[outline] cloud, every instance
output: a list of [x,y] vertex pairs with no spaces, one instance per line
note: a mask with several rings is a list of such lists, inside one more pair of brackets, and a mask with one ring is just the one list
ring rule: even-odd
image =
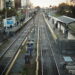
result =
[[65,0],[31,0],[31,2],[32,2],[34,6],[47,7],[51,5],[56,6],[63,2],[67,1]]

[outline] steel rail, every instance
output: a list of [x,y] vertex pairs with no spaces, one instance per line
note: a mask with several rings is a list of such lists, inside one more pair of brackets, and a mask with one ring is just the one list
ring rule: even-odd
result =
[[[26,32],[25,31],[25,27],[21,34],[16,38],[18,39],[15,39],[15,40],[6,50],[2,55],[0,61],[0,65],[2,65],[1,62],[3,58],[8,52],[10,49],[11,51],[11,47],[17,42],[15,41],[19,41],[19,38],[22,38],[24,36],[26,37],[29,32],[30,31]],[[31,25],[29,30],[33,28],[33,25],[32,27]],[[9,63],[6,65],[9,66]],[[21,35],[24,33],[25,35]],[[15,53],[16,55],[17,50]],[[13,59],[12,57],[11,61]],[[4,73],[6,71],[2,72]],[[28,26],[27,29],[28,31]],[[23,39],[23,41],[24,41],[24,40]],[[10,61],[10,63],[11,63],[11,62]],[[0,68],[1,68],[1,67],[0,66]],[[2,75],[3,75],[3,74],[2,74]]]
[[[56,44],[57,35],[56,37],[56,35],[47,21],[44,15],[43,13],[43,16],[46,23],[46,25],[51,33],[53,38]],[[55,58],[55,52],[54,54],[53,49],[51,43],[49,43],[50,45],[51,51],[54,58],[55,63],[58,71],[58,74],[60,75],[59,69]]]
[[[0,56],[0,61],[7,52],[10,48],[18,39],[23,32],[21,32],[19,36],[11,43],[9,47],[8,46],[6,50],[4,50],[4,51]],[[31,18],[27,20],[24,24],[26,24]]]
[[38,33],[37,44],[37,52],[36,63],[36,75],[39,75],[39,26],[38,28]]
[[24,39],[17,50],[13,56],[13,58],[12,56],[8,63],[5,67],[1,75],[5,75],[3,74],[7,75],[8,75],[8,74],[10,70],[9,68],[11,68],[11,64],[12,66],[14,61],[15,63],[15,58],[17,57],[20,52],[20,49],[23,43],[24,42],[26,42],[24,40],[28,38],[27,37],[32,29],[34,28],[32,27]]

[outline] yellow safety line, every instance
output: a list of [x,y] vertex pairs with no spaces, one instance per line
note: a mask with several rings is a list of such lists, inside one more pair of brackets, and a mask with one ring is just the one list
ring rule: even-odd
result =
[[[14,64],[19,55],[21,51],[21,49],[19,49],[14,59],[6,72],[6,74],[4,75],[8,75]],[[22,46],[26,43],[27,39],[27,36],[26,38],[22,44]]]
[[[57,37],[50,26],[45,18],[45,16],[43,15],[46,22],[51,32],[54,39],[57,39]],[[59,75],[60,75],[60,72],[59,72],[57,64],[54,56],[54,53],[51,46],[51,50],[55,61],[57,68]]]
[[[8,75],[14,64],[17,58],[21,51],[21,49],[19,49],[14,59],[6,72],[6,74],[4,75]],[[28,38],[26,36],[26,38],[22,44],[23,47],[26,42]],[[34,30],[30,31],[31,32]]]
[[24,45],[27,40],[27,36],[26,38],[22,44],[23,47]]
[[21,49],[19,49],[14,59],[9,67],[9,68],[6,73],[5,75],[8,75],[10,71],[14,64],[14,63],[16,60],[18,56],[21,51]]
[[49,24],[44,15],[43,14],[44,18],[44,19],[48,27],[51,32],[52,35],[55,41],[57,38],[57,36],[56,35]]
[[39,69],[39,27],[38,30],[38,34],[37,45],[37,52],[36,63],[36,75],[38,75]]

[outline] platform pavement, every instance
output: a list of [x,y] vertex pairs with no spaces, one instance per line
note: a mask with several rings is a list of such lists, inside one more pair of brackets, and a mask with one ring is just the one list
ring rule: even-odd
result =
[[74,40],[75,40],[75,36],[73,35],[69,32],[68,34],[68,38],[64,38],[64,34],[59,30],[54,28],[54,26],[51,21],[51,20],[45,17],[46,20],[48,25],[50,25],[50,26],[54,33],[53,36],[54,34],[57,38],[65,40],[63,39]]
[[[7,30],[5,31],[10,32],[14,32],[20,29],[23,25],[29,21],[32,17],[28,17],[28,19],[27,17],[23,23],[19,25],[14,27]],[[0,47],[3,43],[5,42],[0,42]]]
[[49,24],[47,19],[43,13],[43,15],[44,19],[52,35],[55,41],[57,38],[58,38],[54,31],[53,32],[53,28],[52,25]]
[[33,17],[29,17],[27,18],[26,18],[24,22],[14,27],[7,29],[6,32],[15,32],[19,29],[26,23]]
[[[75,50],[75,49],[72,49],[75,48],[75,46],[74,46],[75,44],[74,44],[74,40],[68,40],[68,41],[63,40],[63,39],[66,39],[62,37],[62,34],[61,33],[59,33],[59,31],[56,30],[55,32],[53,25],[51,24],[50,20],[49,20],[44,16],[44,18],[47,24],[48,24],[48,28],[50,26],[49,30],[50,29],[50,31],[53,31],[52,35],[56,35],[57,39],[58,37],[56,33],[58,33],[59,34],[59,38],[62,37],[61,39],[63,43],[61,43],[61,41],[57,41],[58,43],[57,44],[58,46],[56,47],[56,49],[53,50],[54,59],[55,59],[56,65],[57,65],[58,73],[59,73],[59,75],[70,75],[65,72],[64,72],[64,70],[62,69],[62,67],[61,67],[63,64],[64,62],[63,56],[65,56],[64,52],[61,52],[61,50],[66,50],[67,49],[67,52],[66,52],[67,53],[66,56],[68,56],[71,57],[73,61],[75,61],[75,54],[74,54],[74,51],[73,54],[68,54],[68,53],[70,53],[68,50],[70,49],[71,50],[71,53],[72,53],[73,50]],[[70,38],[73,39],[73,38]],[[54,45],[53,46],[54,47]],[[60,48],[60,47],[62,47]],[[69,34],[70,35],[70,34]],[[62,38],[63,38],[63,39]],[[60,43],[59,42],[60,42]],[[58,44],[59,43],[59,44]],[[64,45],[63,45],[64,44]],[[68,49],[67,48],[68,48]],[[67,54],[68,54],[68,55]],[[59,59],[59,60],[58,60]],[[60,63],[60,64],[59,64]]]

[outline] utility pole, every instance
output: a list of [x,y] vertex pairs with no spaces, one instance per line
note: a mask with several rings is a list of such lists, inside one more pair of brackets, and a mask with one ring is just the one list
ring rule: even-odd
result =
[[[4,0],[4,4],[5,12],[5,20],[7,17],[7,9],[6,0]],[[6,29],[7,32],[7,27],[5,27]]]
[[28,4],[27,6],[27,0],[26,1],[26,19],[27,17],[27,8]]
[[5,18],[7,18],[7,9],[6,4],[6,0],[4,0],[5,8],[4,6],[5,10]]
[[31,1],[27,0],[26,1],[26,12],[27,10],[26,14],[28,17],[29,13],[28,15],[29,7],[29,2]]

